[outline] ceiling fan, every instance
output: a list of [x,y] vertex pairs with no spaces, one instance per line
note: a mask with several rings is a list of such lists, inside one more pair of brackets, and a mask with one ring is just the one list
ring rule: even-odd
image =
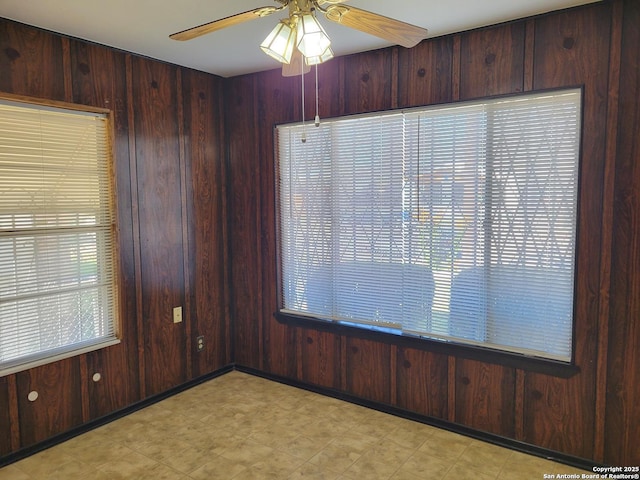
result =
[[185,41],[251,20],[267,16],[288,8],[288,17],[278,23],[260,46],[263,51],[283,64],[283,76],[291,76],[306,73],[312,65],[317,65],[333,58],[330,39],[316,17],[317,12],[321,12],[328,20],[378,37],[393,43],[409,48],[413,47],[427,36],[427,29],[344,4],[348,0],[274,0],[280,6],[266,6],[247,11],[172,34],[171,39]]

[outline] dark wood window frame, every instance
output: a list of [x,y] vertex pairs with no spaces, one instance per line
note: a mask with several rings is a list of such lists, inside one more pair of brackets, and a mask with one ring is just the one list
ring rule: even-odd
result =
[[[579,373],[581,369],[575,363],[575,337],[576,320],[574,312],[572,330],[572,360],[568,362],[541,357],[527,355],[509,351],[458,342],[454,340],[444,340],[410,334],[399,331],[393,333],[379,329],[352,325],[312,316],[302,315],[282,311],[280,240],[280,229],[278,223],[276,230],[277,234],[276,271],[278,298],[277,310],[273,315],[278,322],[285,325],[333,333],[337,335],[374,341],[403,348],[409,348],[485,362],[563,378],[569,378]],[[567,87],[559,90],[581,88],[581,97],[584,101],[583,85],[576,87]],[[523,94],[540,93],[547,91],[558,91],[558,89],[549,89],[523,93]],[[489,99],[518,96],[511,94],[483,98]],[[580,214],[579,196],[578,194],[577,219]],[[579,254],[579,245],[576,241],[575,256]],[[573,303],[575,312],[576,301],[575,293]],[[574,278],[578,276],[577,263]],[[275,204],[279,209],[279,197]],[[276,223],[280,217],[276,214]],[[459,102],[451,102],[452,106]]]

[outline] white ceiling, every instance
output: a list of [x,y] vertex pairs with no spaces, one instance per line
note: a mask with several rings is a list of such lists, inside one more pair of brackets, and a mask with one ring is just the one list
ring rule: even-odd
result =
[[[258,46],[281,17],[287,16],[282,12],[219,31],[189,41],[181,42],[167,38],[172,33],[258,7],[280,5],[271,0],[236,0],[232,1],[204,0],[0,0],[0,16],[27,24],[183,66],[226,77],[253,72],[278,68],[279,64],[261,52]],[[542,13],[597,1],[593,0],[349,0],[349,5],[427,28],[431,37],[435,37]],[[332,48],[337,56],[390,46],[388,42],[320,18],[332,41]]]

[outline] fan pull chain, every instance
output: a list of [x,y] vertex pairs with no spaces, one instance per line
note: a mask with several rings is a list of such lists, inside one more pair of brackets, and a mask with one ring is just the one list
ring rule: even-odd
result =
[[319,127],[320,123],[319,110],[319,103],[318,82],[318,64],[316,64],[315,67],[315,99],[316,105],[315,126]]
[[304,60],[301,63],[301,68],[302,100],[301,102],[302,106],[302,124],[303,130],[301,139],[302,143],[306,143],[306,135],[305,112],[305,91],[304,68]]

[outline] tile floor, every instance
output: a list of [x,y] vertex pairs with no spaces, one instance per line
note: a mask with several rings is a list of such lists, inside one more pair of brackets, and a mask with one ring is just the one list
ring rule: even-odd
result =
[[234,371],[6,467],[0,470],[0,480],[80,479],[103,480],[131,479],[178,480],[341,479],[345,480],[506,479],[543,479],[545,474],[583,473],[577,469],[509,450],[432,427],[242,373]]

